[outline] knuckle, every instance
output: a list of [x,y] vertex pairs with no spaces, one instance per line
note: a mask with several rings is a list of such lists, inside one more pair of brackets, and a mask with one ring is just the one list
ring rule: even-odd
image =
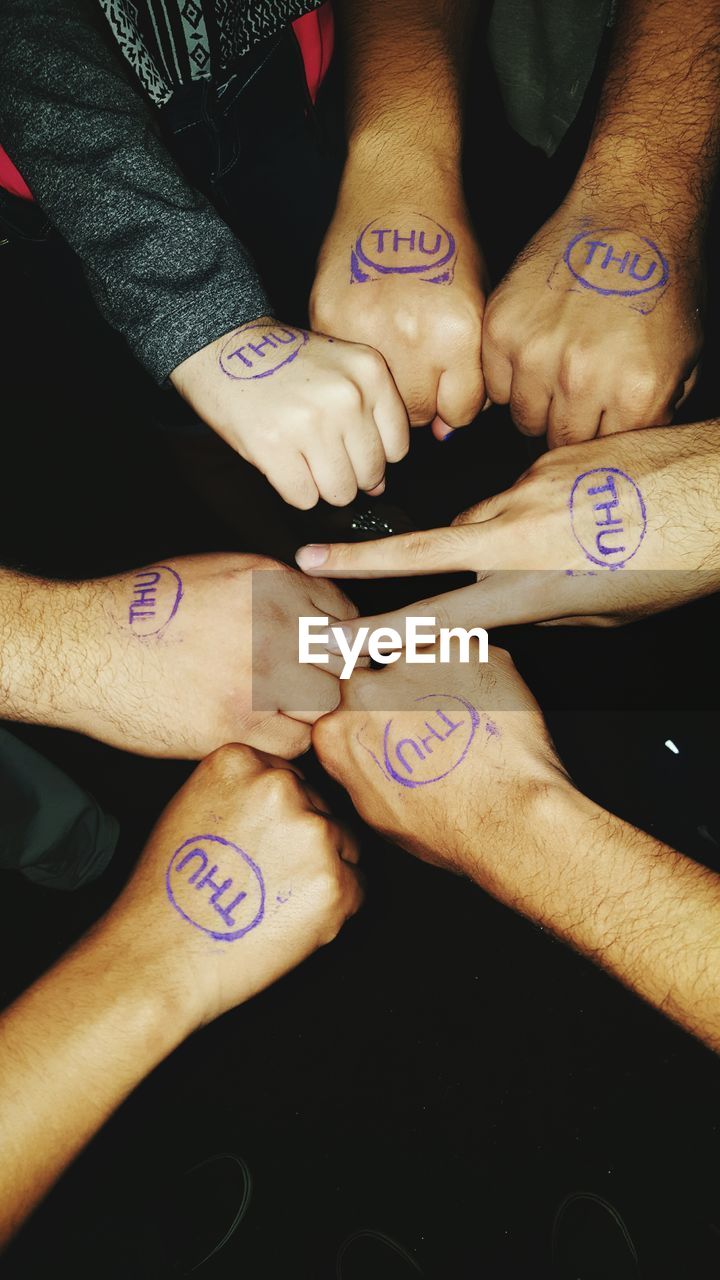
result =
[[594,375],[594,365],[591,352],[586,348],[580,345],[572,345],[563,353],[558,374],[558,382],[564,393],[569,396],[581,396],[587,393],[592,384]]
[[217,774],[221,778],[231,778],[237,775],[255,755],[253,749],[237,743],[228,743],[217,748],[207,756],[200,766],[202,770]]
[[284,809],[296,797],[299,784],[296,775],[284,768],[269,768],[259,781],[259,787],[262,793],[263,801],[267,812],[276,813]]
[[348,378],[343,378],[337,385],[335,389],[335,398],[337,407],[346,412],[357,412],[362,408],[363,400],[362,390],[355,382]]
[[618,387],[618,403],[624,411],[642,416],[653,411],[657,406],[659,398],[659,391],[658,380],[653,370],[637,370],[623,378]]

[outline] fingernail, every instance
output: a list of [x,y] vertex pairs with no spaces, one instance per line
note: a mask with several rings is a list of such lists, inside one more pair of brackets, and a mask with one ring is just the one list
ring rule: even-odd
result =
[[455,434],[455,432],[453,429],[449,429],[440,439],[440,443],[446,442],[447,440]]
[[299,549],[296,555],[296,562],[301,569],[310,569],[320,567],[327,561],[329,553],[329,546],[325,544],[307,544]]

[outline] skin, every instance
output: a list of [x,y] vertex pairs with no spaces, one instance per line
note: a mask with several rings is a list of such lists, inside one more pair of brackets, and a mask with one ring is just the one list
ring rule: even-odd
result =
[[[720,80],[720,2],[701,0],[689,6],[681,0],[626,0],[619,8],[612,56],[587,154],[567,198],[524,250],[490,298],[485,315],[482,362],[488,397],[497,404],[508,404],[519,430],[534,437],[546,433],[550,447],[585,441],[592,437],[670,422],[675,408],[694,384],[702,344],[703,244],[717,159]],[[611,228],[613,234],[600,236],[620,257],[639,248],[638,236],[655,242],[670,266],[668,287],[635,299],[604,295],[580,286],[562,261],[566,246],[579,231]],[[616,286],[628,280],[611,269],[592,273],[592,283]]]
[[[457,664],[431,669],[397,665],[380,672],[359,672],[343,688],[342,706],[315,724],[312,741],[328,772],[346,787],[361,817],[418,858],[466,877],[507,905],[570,944],[716,1050],[720,1049],[720,991],[718,941],[720,925],[720,877],[604,811],[576,790],[555,753],[538,706],[505,652],[492,650],[488,666]],[[422,736],[428,703],[415,700],[439,687],[470,702],[479,712],[479,728],[462,762],[438,781],[411,789],[397,784],[379,764],[386,722],[392,716],[396,736]],[[433,759],[437,768],[458,758],[450,740],[434,747]]]
[[[614,436],[543,455],[509,490],[480,503],[458,516],[452,526],[359,545],[311,546],[299,549],[297,561],[305,570],[340,577],[392,576],[468,570],[477,574],[477,584],[425,600],[401,610],[346,624],[350,638],[358,626],[389,626],[402,631],[407,613],[435,616],[438,626],[496,626],[535,621],[614,626],[720,590],[720,518],[717,505],[720,471],[717,423],[705,423]],[[635,555],[624,569],[610,571],[589,561],[574,535],[568,503],[576,478],[590,469],[614,467],[631,476],[642,493],[648,526]],[[634,547],[642,531],[637,507],[623,509],[628,545]]]
[[[414,427],[431,422],[438,437],[473,420],[486,402],[479,354],[487,281],[484,260],[472,230],[464,198],[460,164],[462,137],[461,85],[475,7],[450,0],[368,0],[364,4],[345,3],[338,12],[348,74],[347,158],[335,213],[322,247],[310,304],[313,327],[351,341],[372,344],[385,357]],[[418,210],[453,234],[458,250],[452,283],[434,284],[409,276],[386,274],[365,283],[350,283],[350,251],[362,229],[379,217],[387,227],[416,227]]]
[[[313,581],[280,564],[257,556],[214,554],[166,559],[183,581],[183,595],[174,617],[159,634],[144,636],[129,621],[129,607],[133,599],[134,573],[86,582],[51,582],[0,570],[0,709],[4,717],[73,729],[120,748],[148,755],[198,759],[227,742],[239,741],[289,758],[308,749],[312,719],[338,705],[339,658],[324,666],[297,666],[297,618],[301,613],[348,620],[356,614],[355,606],[330,582]],[[158,613],[167,616],[174,593],[169,580],[158,600]]]
[[[311,509],[320,498],[337,507],[351,502],[360,488],[374,495],[383,492],[386,463],[400,461],[410,445],[406,410],[383,357],[370,347],[332,339],[323,334],[311,333],[296,358],[268,376],[241,378],[228,376],[220,362],[234,346],[261,339],[279,328],[302,335],[303,331],[280,325],[270,317],[262,317],[248,326],[232,330],[183,361],[171,374],[172,383],[205,422],[250,463],[263,473],[286,502],[301,509]],[[266,369],[264,354],[250,371]],[[249,370],[238,360],[232,368],[245,375]]]
[[[244,747],[226,746],[205,760],[166,809],[152,833],[130,882],[113,907],[66,956],[17,1000],[0,1019],[0,1244],[7,1242],[66,1167],[137,1084],[185,1038],[221,1014],[251,998],[332,939],[360,905],[362,896],[355,868],[357,849],[347,834],[328,817],[319,798],[306,788],[297,772]],[[249,852],[262,871],[266,893],[266,915],[254,929],[232,942],[217,942],[193,927],[171,906],[165,890],[165,873],[173,853],[189,836],[208,831],[219,833]]]

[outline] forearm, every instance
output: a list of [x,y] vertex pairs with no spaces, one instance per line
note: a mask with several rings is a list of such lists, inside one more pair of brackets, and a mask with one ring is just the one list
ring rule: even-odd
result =
[[192,1030],[181,1000],[168,991],[161,972],[154,972],[123,939],[102,923],[0,1017],[0,1245],[6,1243],[68,1165],[134,1087]]
[[[157,134],[151,109],[131,83],[107,34],[95,25],[105,22],[95,0],[3,0],[0,15],[0,137],[51,221],[78,256],[99,309],[157,380],[162,381],[180,362],[234,326],[268,312],[268,303],[249,257],[209,202],[183,178]],[[78,367],[82,368],[83,352],[78,351]]]
[[56,723],[64,705],[66,688],[78,677],[69,656],[81,643],[82,606],[75,610],[68,586],[0,568],[0,717],[12,720],[50,724]]
[[417,156],[425,164],[446,169],[453,174],[459,169],[462,134],[462,86],[469,35],[478,10],[470,0],[345,0],[339,13],[347,67],[348,137],[349,153],[388,168],[388,176],[400,177],[405,169],[417,175]]
[[546,851],[512,905],[557,935],[715,1050],[720,1052],[720,877],[609,813],[568,786],[560,786],[556,794],[540,799],[535,832],[547,832]]
[[620,6],[610,63],[588,151],[576,182],[576,189],[588,195],[605,188],[610,192],[632,192],[635,207],[662,221],[678,235],[696,236],[706,215],[717,161],[720,113],[720,0],[699,0],[689,5],[683,0],[625,0]]

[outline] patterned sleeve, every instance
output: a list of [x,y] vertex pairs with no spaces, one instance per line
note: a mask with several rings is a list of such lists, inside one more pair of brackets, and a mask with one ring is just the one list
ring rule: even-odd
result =
[[[0,139],[54,225],[78,255],[96,303],[108,322],[124,336],[133,353],[160,382],[183,360],[236,325],[269,312],[269,305],[249,256],[207,200],[185,182],[153,129],[151,110],[127,78],[121,61],[96,23],[104,21],[90,0],[3,0],[0,9]],[[160,66],[143,61],[142,82],[153,79],[160,100],[167,89]],[[113,0],[117,14],[125,0]],[[150,57],[137,48],[137,59]]]

